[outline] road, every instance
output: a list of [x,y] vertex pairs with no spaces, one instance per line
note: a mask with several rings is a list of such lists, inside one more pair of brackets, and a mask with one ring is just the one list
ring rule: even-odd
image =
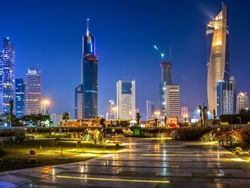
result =
[[0,173],[0,187],[78,187],[101,188],[112,188],[129,187],[133,188],[137,187],[150,188],[189,188],[196,187],[209,188],[250,187],[250,165],[230,152],[214,143],[190,142],[170,141],[172,140],[160,141],[142,138],[126,138],[122,140],[125,143],[127,148],[116,154],[111,154],[81,162],[57,165],[10,171]]

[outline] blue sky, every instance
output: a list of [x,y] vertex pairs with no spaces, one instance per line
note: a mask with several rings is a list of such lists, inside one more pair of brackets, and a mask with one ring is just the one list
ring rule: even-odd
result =
[[[153,48],[154,43],[167,53],[170,45],[172,47],[173,81],[181,86],[181,101],[183,105],[188,105],[191,109],[200,104],[206,103],[206,39],[205,35],[206,25],[212,16],[217,14],[221,6],[221,1],[217,0],[101,0],[83,0],[12,0],[6,1],[0,0],[1,7],[0,14],[0,39],[8,35],[11,39],[16,51],[15,74],[16,78],[24,76],[27,68],[39,65],[42,72],[42,94],[53,99],[53,105],[51,111],[61,113],[65,111],[73,111],[74,101],[74,89],[80,82],[81,38],[85,32],[86,18],[90,17],[90,29],[96,38],[96,51],[99,58],[99,113],[104,115],[108,99],[116,99],[116,80],[121,79],[135,79],[137,87],[137,106],[141,113],[145,116],[145,103],[146,99],[158,102],[159,94],[160,68],[160,57]],[[250,13],[248,9],[250,1],[246,0],[229,0],[225,2],[229,10],[230,50],[230,73],[236,77],[237,83],[237,90],[250,92],[249,76],[250,64],[250,36]]]

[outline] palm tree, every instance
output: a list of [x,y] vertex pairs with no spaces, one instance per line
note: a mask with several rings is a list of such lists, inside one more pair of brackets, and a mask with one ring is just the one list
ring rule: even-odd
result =
[[67,127],[67,121],[69,118],[69,113],[68,112],[64,112],[62,116],[62,120],[65,121]]

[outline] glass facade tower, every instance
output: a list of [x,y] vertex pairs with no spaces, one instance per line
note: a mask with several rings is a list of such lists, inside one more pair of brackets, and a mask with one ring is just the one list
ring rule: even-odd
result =
[[41,113],[41,77],[40,72],[38,69],[32,68],[30,70],[29,68],[26,74],[25,87],[25,114],[28,115],[33,114],[37,114]]
[[17,117],[21,117],[24,116],[24,112],[25,108],[24,109],[25,105],[24,107],[25,101],[25,89],[24,80],[20,78],[21,79],[16,79],[15,82],[15,113]]
[[[94,37],[92,34],[89,30],[88,25],[89,19],[87,19],[87,25],[86,34],[83,38],[82,49],[81,72],[81,82],[83,89],[81,97],[83,98],[79,99],[79,97],[76,100],[75,98],[75,102],[76,112],[82,112],[82,114],[76,114],[76,118],[95,118],[98,114],[98,59],[95,53],[95,46]],[[79,106],[79,104],[78,100],[82,101],[82,106]],[[79,92],[78,91],[78,95],[76,94],[74,96],[79,96]],[[79,108],[83,108],[81,110],[77,109]],[[76,88],[75,93],[77,90]]]
[[213,113],[214,109],[217,115],[217,108],[218,104],[217,97],[217,82],[221,80],[228,81],[229,81],[229,62],[228,45],[229,47],[228,40],[228,36],[229,34],[227,20],[227,8],[222,2],[222,9],[219,13],[213,20],[208,23],[206,33],[208,41],[208,67],[207,86],[208,108],[211,113],[212,111]]
[[3,41],[3,48],[0,59],[0,102],[1,112],[6,113],[8,113],[10,109],[9,108],[10,100],[11,102],[14,98],[14,68],[15,54],[14,49],[12,45],[9,37],[5,37]]

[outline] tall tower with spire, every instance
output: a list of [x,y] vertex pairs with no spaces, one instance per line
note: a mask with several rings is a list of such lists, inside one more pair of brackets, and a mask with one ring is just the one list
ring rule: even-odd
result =
[[229,82],[229,68],[228,39],[229,32],[228,28],[227,13],[227,7],[222,2],[222,9],[216,17],[208,23],[206,33],[208,41],[208,63],[207,86],[208,108],[210,112],[217,112],[218,103],[217,96],[217,83],[221,81]]
[[98,114],[98,58],[95,53],[95,46],[94,37],[90,31],[89,28],[89,18],[87,18],[86,34],[82,37],[82,48],[81,71],[81,84],[75,88],[75,115],[77,119],[81,119],[85,118],[87,119],[96,117]]

